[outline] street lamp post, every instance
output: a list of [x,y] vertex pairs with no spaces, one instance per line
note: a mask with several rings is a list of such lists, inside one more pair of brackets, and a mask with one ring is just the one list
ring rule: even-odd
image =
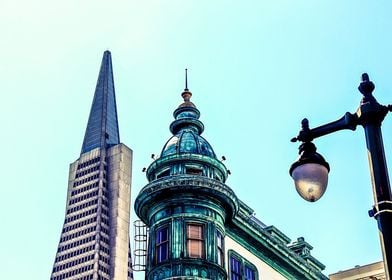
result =
[[354,114],[348,113],[338,120],[312,129],[309,128],[309,124],[307,119],[302,120],[302,128],[297,136],[290,140],[293,142],[300,141],[302,142],[299,149],[299,159],[293,163],[290,169],[290,174],[294,179],[296,188],[300,195],[305,199],[312,202],[318,200],[323,194],[326,188],[328,180],[329,165],[320,154],[316,153],[316,147],[311,141],[316,138],[338,131],[346,129],[355,130],[357,125],[364,126],[373,191],[375,206],[369,211],[369,215],[377,220],[378,225],[386,275],[386,279],[389,279],[392,274],[392,198],[383,144],[381,129],[382,122],[387,114],[392,111],[392,105],[383,106],[378,103],[372,94],[375,87],[373,82],[369,81],[369,75],[365,73],[362,76],[362,81],[358,88],[363,96],[359,107]]

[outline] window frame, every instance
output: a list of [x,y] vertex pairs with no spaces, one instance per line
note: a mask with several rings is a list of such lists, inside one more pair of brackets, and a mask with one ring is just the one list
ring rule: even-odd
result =
[[[224,245],[224,237],[220,230],[216,230],[216,242],[217,262],[220,266],[224,267],[225,261],[224,254],[225,256],[224,250],[225,246]],[[220,246],[219,244],[220,242]]]
[[167,168],[162,170],[156,175],[156,179],[159,179],[170,176],[171,174],[171,169],[169,168]]
[[[229,280],[259,280],[259,276],[258,271],[256,266],[246,259],[239,254],[232,250],[228,250],[228,257],[229,265],[228,263],[229,272],[228,270]],[[238,273],[233,271],[232,263],[232,259],[236,260],[240,265],[240,275],[238,275]],[[252,279],[247,277],[246,273],[246,269],[248,269],[254,273],[253,276],[255,277]],[[234,274],[234,278],[232,272],[236,273]]]
[[[155,240],[154,251],[155,255],[154,259],[156,264],[159,264],[169,260],[170,246],[170,224],[165,224],[158,227],[155,232]],[[162,230],[166,230],[166,234],[167,238],[164,240],[162,240],[158,243],[159,238],[158,237],[160,232],[164,231]],[[162,257],[160,249],[165,248],[166,254],[166,258],[164,259],[159,258]]]
[[[187,257],[192,258],[202,259],[206,259],[206,252],[205,248],[206,240],[205,228],[205,224],[197,222],[187,222],[185,226],[186,232],[185,237],[186,249],[186,253]],[[190,245],[190,241],[195,241],[200,243],[201,249],[201,255],[196,256],[189,250],[191,250]],[[201,236],[200,238],[194,237],[190,237],[190,234],[189,227],[194,226],[200,227],[201,232]]]
[[[248,263],[245,263],[244,266],[244,279],[246,280],[256,280],[257,271],[253,265]],[[253,279],[252,278],[248,278],[247,271],[247,269],[252,272],[253,272]]]

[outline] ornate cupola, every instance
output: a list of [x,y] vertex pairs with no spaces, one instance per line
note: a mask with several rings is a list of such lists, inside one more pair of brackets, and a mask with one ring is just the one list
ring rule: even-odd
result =
[[186,85],[182,95],[183,101],[174,112],[174,120],[170,126],[171,136],[164,146],[159,157],[147,168],[146,175],[149,182],[140,192],[135,202],[135,210],[140,219],[150,228],[149,243],[149,248],[146,271],[146,279],[228,279],[224,267],[224,246],[225,224],[233,218],[238,211],[239,203],[233,191],[225,184],[228,174],[226,167],[216,156],[210,144],[201,135],[204,129],[203,123],[199,120],[200,112],[190,100],[192,95],[187,86],[187,76]]
[[147,177],[150,182],[157,179],[171,175],[188,174],[197,175],[201,175],[218,180],[222,182],[226,181],[228,175],[228,171],[223,163],[217,159],[215,154],[210,144],[201,135],[204,130],[204,124],[199,120],[200,112],[190,100],[192,94],[186,87],[181,95],[182,95],[184,102],[180,104],[173,114],[175,119],[170,126],[170,130],[173,135],[165,144],[158,159],[150,165],[147,171]]

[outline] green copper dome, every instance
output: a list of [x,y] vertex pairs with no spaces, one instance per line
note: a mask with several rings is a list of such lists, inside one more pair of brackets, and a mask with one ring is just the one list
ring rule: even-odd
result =
[[187,153],[199,154],[208,156],[212,157],[216,157],[214,152],[211,146],[204,138],[192,131],[184,129],[175,135],[170,138],[162,150],[161,157],[170,155],[174,154]]
[[184,101],[173,113],[175,119],[170,126],[170,130],[174,135],[167,141],[162,150],[161,157],[176,154],[188,153],[204,155],[215,158],[217,158],[211,146],[206,139],[199,135],[204,131],[204,125],[199,121],[200,113],[193,103],[189,101],[191,94],[187,89],[182,94]]
[[223,163],[217,159],[213,149],[206,139],[201,136],[204,129],[203,123],[199,120],[200,112],[190,100],[192,94],[187,88],[181,93],[184,100],[173,113],[174,120],[170,125],[170,130],[173,135],[165,144],[158,159],[151,164],[147,170],[147,177],[150,181],[171,175],[190,174],[197,174],[215,179],[224,182],[227,178],[227,170]]

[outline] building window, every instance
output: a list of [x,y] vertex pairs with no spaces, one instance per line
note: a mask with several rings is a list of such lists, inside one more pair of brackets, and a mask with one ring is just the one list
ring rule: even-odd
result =
[[231,256],[230,259],[230,279],[233,280],[241,280],[241,275],[242,277],[241,270],[241,262],[233,256]]
[[224,246],[223,248],[224,241],[223,236],[218,230],[216,235],[217,249],[217,263],[221,266],[225,265],[224,264]]
[[256,274],[255,270],[251,267],[247,265],[245,265],[245,280],[256,280],[256,277],[255,279]]
[[168,260],[169,254],[169,227],[167,224],[166,226],[159,228],[156,233],[156,244],[155,248],[156,256],[156,262],[159,263]]
[[187,252],[189,257],[194,258],[204,258],[204,240],[203,225],[199,224],[187,224]]
[[167,169],[158,174],[156,178],[158,179],[164,177],[166,177],[170,175],[170,169]]
[[256,280],[258,279],[257,270],[255,266],[237,254],[232,251],[229,251],[229,270],[230,280]]
[[193,175],[202,175],[202,169],[199,168],[186,166],[186,174]]

